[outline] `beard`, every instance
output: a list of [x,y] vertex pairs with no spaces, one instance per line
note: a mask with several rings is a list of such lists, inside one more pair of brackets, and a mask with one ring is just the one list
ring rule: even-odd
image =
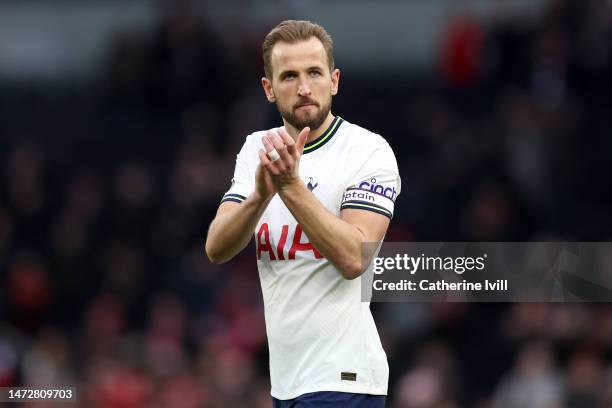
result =
[[[299,131],[306,127],[310,127],[311,131],[319,128],[323,124],[331,109],[331,95],[329,100],[322,105],[314,100],[308,99],[304,99],[295,104],[291,109],[286,109],[280,105],[277,100],[277,109],[285,121]],[[295,114],[296,109],[305,104],[313,104],[319,108],[318,112],[312,115],[308,113],[300,116]]]

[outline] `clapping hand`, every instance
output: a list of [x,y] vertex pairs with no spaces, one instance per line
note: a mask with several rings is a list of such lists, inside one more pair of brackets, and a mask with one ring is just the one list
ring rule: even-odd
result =
[[299,181],[299,161],[303,153],[304,147],[310,131],[310,127],[305,127],[298,135],[295,141],[287,132],[283,126],[276,131],[270,129],[262,139],[265,150],[261,148],[259,152],[260,162],[260,166],[263,166],[270,178],[272,183],[277,190],[281,190],[287,186]]

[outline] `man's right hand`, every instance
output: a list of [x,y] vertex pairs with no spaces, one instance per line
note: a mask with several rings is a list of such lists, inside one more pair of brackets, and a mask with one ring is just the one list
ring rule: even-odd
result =
[[265,201],[272,197],[277,191],[272,182],[271,176],[260,163],[256,170],[255,181],[256,183],[255,190],[261,200]]
[[257,223],[274,195],[277,191],[273,184],[270,176],[261,164],[256,168],[255,179],[255,191],[240,204],[229,201],[223,202],[220,206],[214,219],[210,225],[205,245],[205,250],[212,263],[222,263],[231,259],[244,248],[252,237]]

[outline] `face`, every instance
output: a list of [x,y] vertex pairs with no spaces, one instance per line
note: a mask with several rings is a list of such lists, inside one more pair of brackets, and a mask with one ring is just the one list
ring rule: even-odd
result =
[[307,126],[314,130],[319,128],[330,113],[332,96],[338,94],[339,70],[330,71],[325,50],[321,42],[315,36],[307,40],[292,44],[281,42],[275,44],[271,53],[272,78],[262,78],[262,84],[269,102],[275,102],[283,119],[296,129],[300,130]]

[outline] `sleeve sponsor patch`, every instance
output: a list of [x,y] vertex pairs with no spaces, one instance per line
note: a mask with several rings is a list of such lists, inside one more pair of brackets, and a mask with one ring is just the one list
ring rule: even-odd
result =
[[375,178],[349,187],[344,193],[340,210],[349,208],[366,210],[378,213],[387,217],[392,218],[394,209],[394,201],[397,193],[394,187],[386,186],[382,184],[377,184]]

